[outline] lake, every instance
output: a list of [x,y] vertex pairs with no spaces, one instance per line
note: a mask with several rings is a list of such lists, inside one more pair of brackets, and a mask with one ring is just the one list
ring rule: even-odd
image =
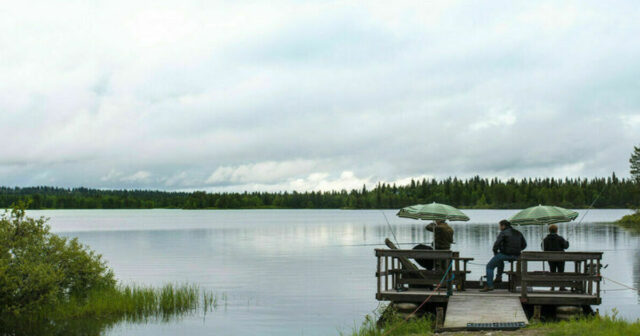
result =
[[[120,322],[105,331],[104,335],[337,335],[340,331],[348,332],[377,308],[374,248],[392,235],[381,210],[129,210],[53,210],[49,211],[28,211],[29,216],[48,216],[53,231],[79,240],[103,255],[122,283],[160,285],[170,282],[190,282],[217,293],[222,300],[216,310],[206,314],[199,312],[166,322],[153,320],[146,323]],[[631,211],[627,210],[590,210],[582,223],[559,224],[561,234],[571,242],[570,251],[605,251],[602,264],[608,264],[602,275],[636,288],[640,286],[640,238],[610,223]],[[475,257],[469,279],[477,279],[484,274],[484,264],[492,257],[491,246],[498,232],[497,222],[514,214],[516,210],[465,210],[472,220],[466,223],[453,223],[455,244],[452,249],[461,251],[461,256]],[[599,306],[601,312],[610,312],[614,307],[627,319],[640,319],[640,306],[637,293],[609,281],[603,281],[603,304]],[[431,242],[431,233],[424,231],[425,221],[397,218],[394,211],[384,211],[400,243]],[[529,244],[528,250],[538,250],[546,229],[539,226],[520,227]],[[586,212],[581,209],[579,221]]]

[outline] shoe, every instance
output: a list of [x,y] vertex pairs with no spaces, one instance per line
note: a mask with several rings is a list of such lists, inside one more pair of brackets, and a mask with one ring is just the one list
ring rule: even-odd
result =
[[485,285],[484,288],[480,289],[480,292],[486,292],[493,291],[493,287],[489,287]]
[[566,291],[566,288],[565,287],[561,287],[560,286],[559,291]]
[[500,277],[501,278],[497,278],[494,280],[494,284],[497,283],[502,283],[502,278]]

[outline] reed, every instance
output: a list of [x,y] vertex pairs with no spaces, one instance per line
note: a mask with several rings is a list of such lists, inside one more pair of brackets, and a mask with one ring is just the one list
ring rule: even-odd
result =
[[97,318],[114,317],[129,320],[140,320],[155,317],[166,318],[195,311],[199,307],[208,308],[217,297],[214,293],[207,291],[201,291],[198,286],[189,284],[168,284],[159,288],[135,285],[120,285],[110,289],[92,291],[84,298],[71,298],[56,306],[43,311],[48,317],[58,320],[93,317]]

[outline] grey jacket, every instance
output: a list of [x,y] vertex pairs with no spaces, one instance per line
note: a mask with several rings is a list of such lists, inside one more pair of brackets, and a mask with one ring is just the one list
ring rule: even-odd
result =
[[493,250],[494,254],[498,253],[502,253],[508,255],[513,255],[517,256],[528,246],[525,239],[521,232],[511,227],[508,227],[500,232],[493,246]]

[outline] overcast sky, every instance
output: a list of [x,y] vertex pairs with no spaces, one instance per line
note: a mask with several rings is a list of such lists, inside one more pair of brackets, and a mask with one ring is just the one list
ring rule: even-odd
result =
[[640,144],[640,7],[636,1],[412,1],[158,1],[107,0],[33,1],[7,1],[0,8],[0,185],[17,186],[49,185],[66,187],[127,188],[229,191],[258,190],[321,190],[359,187],[379,181],[403,182],[410,178],[482,175],[486,177],[587,177],[611,175],[628,176],[628,158],[634,144]]

